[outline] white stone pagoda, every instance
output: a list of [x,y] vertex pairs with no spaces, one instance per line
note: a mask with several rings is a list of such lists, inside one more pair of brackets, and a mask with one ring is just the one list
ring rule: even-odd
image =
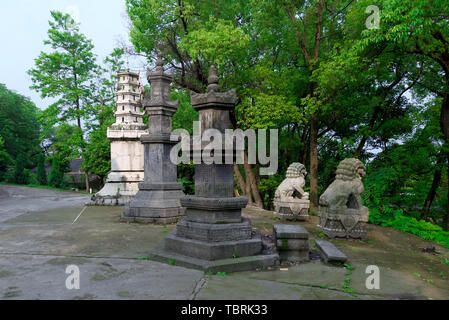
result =
[[97,193],[92,198],[90,205],[124,205],[130,202],[134,196],[139,190],[138,183],[144,180],[144,147],[140,140],[140,136],[145,133],[146,126],[143,122],[142,101],[142,89],[139,74],[126,69],[126,72],[117,72],[117,79],[118,83],[117,92],[117,109],[115,113],[116,121],[107,131],[107,136],[111,141],[111,171],[108,176],[105,186]]

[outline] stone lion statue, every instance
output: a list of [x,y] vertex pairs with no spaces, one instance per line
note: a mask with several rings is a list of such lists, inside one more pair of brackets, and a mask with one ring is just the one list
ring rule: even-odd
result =
[[274,201],[275,215],[284,220],[306,220],[308,217],[308,212],[310,204],[309,199],[309,194],[303,190],[306,182],[305,179],[308,174],[304,165],[296,162],[291,164],[287,169],[286,178],[278,187],[275,193]]
[[363,225],[368,221],[369,209],[363,206],[361,195],[364,191],[362,179],[365,174],[364,165],[360,160],[353,158],[347,158],[340,162],[337,168],[335,181],[331,184],[321,196],[319,200],[319,208],[320,222],[318,226],[324,234],[332,238],[336,237],[355,238],[366,239],[366,231]]
[[299,196],[298,199],[308,199],[309,194],[303,190],[305,183],[305,178],[307,174],[306,168],[303,164],[299,163],[292,163],[287,170],[286,177],[283,181],[278,187],[275,193],[275,199],[282,201],[285,200],[290,200],[294,199],[293,195],[295,190]]

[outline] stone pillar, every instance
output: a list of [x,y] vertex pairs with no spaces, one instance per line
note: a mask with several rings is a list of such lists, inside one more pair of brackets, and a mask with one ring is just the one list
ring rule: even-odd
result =
[[138,183],[144,180],[144,150],[143,145],[139,142],[141,136],[146,133],[145,130],[146,126],[143,122],[143,113],[141,109],[141,97],[140,78],[138,73],[127,71],[117,73],[117,109],[115,112],[116,121],[107,131],[107,136],[111,141],[111,171],[108,176],[104,187],[96,194],[92,198],[90,205],[124,205],[129,203],[138,191]]
[[[253,234],[251,224],[248,219],[242,218],[241,209],[247,206],[248,197],[234,197],[233,164],[207,164],[203,163],[195,165],[195,195],[181,198],[181,205],[186,208],[186,215],[178,224],[176,229],[165,238],[165,252],[160,256],[171,257],[182,265],[199,267],[205,270],[215,270],[212,261],[234,258],[218,265],[221,271],[231,271],[249,269],[273,264],[277,257],[271,256],[267,259],[262,256],[262,244],[261,237]],[[230,129],[229,111],[234,107],[236,96],[235,90],[223,93],[219,93],[218,79],[215,68],[211,67],[209,74],[207,94],[191,94],[192,105],[199,113],[201,133],[210,128],[216,129],[222,133],[224,138],[225,129]],[[194,149],[194,153],[201,151]]]
[[172,118],[178,107],[178,102],[170,102],[170,87],[172,76],[164,73],[162,59],[159,55],[155,72],[147,71],[147,77],[151,87],[151,97],[145,99],[143,104],[149,121],[149,133],[141,136],[141,141],[144,146],[144,181],[139,184],[139,191],[121,216],[123,221],[162,223],[175,223],[185,213],[180,204],[180,198],[184,195],[182,191],[182,183],[177,182],[177,165],[172,163],[170,159],[170,150],[177,141],[170,141]]

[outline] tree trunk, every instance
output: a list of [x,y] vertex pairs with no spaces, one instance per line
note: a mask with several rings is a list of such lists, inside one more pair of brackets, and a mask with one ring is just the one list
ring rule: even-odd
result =
[[251,193],[251,189],[250,176],[251,168],[249,164],[248,165],[248,160],[245,152],[244,163],[243,165],[244,169],[246,182],[245,187],[245,194],[248,198],[248,205],[253,205],[253,201]]
[[[440,119],[440,127],[444,136],[445,140],[445,147],[447,148],[449,145],[449,93],[445,92],[441,110]],[[449,189],[448,191],[448,204],[446,213],[443,218],[443,229],[447,231],[449,230]],[[447,153],[446,156],[448,159],[448,182],[449,180],[449,153]],[[449,75],[446,76],[447,82],[448,87],[449,85]]]
[[310,131],[310,212],[318,212],[318,161],[317,138],[318,132],[317,121],[317,111],[311,116]]
[[357,148],[355,154],[354,152],[354,157],[357,158],[359,157],[362,152],[364,148],[364,146],[367,140],[367,137],[365,136],[363,136]]
[[[449,189],[448,192],[448,202],[446,215],[444,215],[443,220],[443,228],[445,231],[449,231]],[[448,183],[449,181],[449,154],[448,156],[448,169],[447,173]]]
[[246,185],[242,175],[240,171],[239,166],[238,164],[234,163],[234,174],[235,174],[237,179],[238,185],[240,188],[243,194],[246,195]]
[[251,169],[250,180],[251,188],[255,202],[256,206],[262,209],[263,209],[263,203],[258,189],[258,185],[256,181],[256,179]]
[[443,157],[439,156],[437,161],[436,168],[434,173],[433,180],[432,184],[425,201],[424,204],[421,215],[421,218],[424,219],[428,216],[430,212],[430,208],[434,199],[436,195],[436,192],[440,184],[442,173],[442,169],[441,165],[443,161]]
[[250,189],[252,193],[254,200],[255,205],[260,208],[263,208],[263,203],[260,194],[258,190],[257,181],[253,171],[251,167],[251,164],[248,163],[248,158],[246,152],[244,154],[244,162],[246,166],[245,168],[246,182],[246,186],[250,185]]
[[86,171],[85,176],[86,193],[87,191],[89,194],[90,190],[89,179],[89,175]]

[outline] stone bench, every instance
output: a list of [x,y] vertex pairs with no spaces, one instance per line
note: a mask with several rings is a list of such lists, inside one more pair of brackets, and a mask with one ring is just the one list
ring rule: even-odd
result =
[[347,261],[347,257],[337,248],[331,243],[327,241],[320,240],[316,240],[315,242],[320,255],[322,259],[326,262],[338,262],[343,263]]
[[302,226],[296,225],[273,225],[273,234],[277,250],[279,252],[280,260],[285,260],[299,262],[309,261],[309,234]]

